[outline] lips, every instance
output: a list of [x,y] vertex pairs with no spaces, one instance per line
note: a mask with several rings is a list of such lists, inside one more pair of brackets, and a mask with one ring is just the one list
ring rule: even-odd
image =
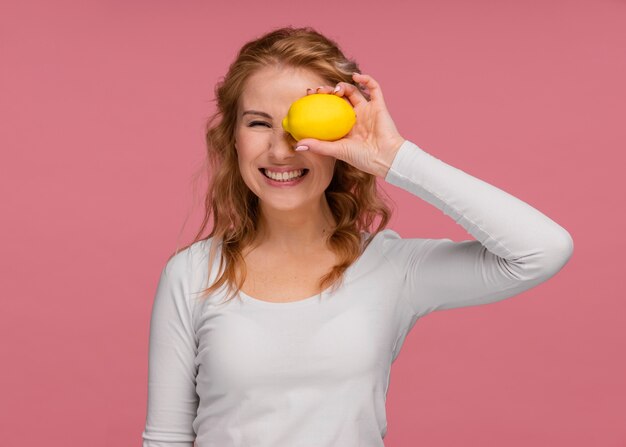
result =
[[258,169],[263,172],[265,170],[269,170],[273,172],[280,173],[293,171],[298,170],[303,170],[308,171],[308,169],[307,168],[299,167],[286,167],[288,168],[282,167],[262,167]]
[[[288,182],[295,181],[304,177],[308,174],[309,170],[310,169],[305,168],[301,168],[302,173],[299,177],[293,178],[289,181],[285,180],[282,182]],[[267,175],[264,168],[259,168],[259,170],[264,177],[273,180],[269,175]],[[285,172],[289,172],[291,171],[287,171]]]
[[[288,189],[296,187],[304,182],[307,178],[309,171],[310,170],[305,168],[300,171],[301,175],[297,177],[293,177],[289,180],[275,179],[271,177],[266,174],[264,169],[260,167],[259,171],[266,184],[273,188],[277,188],[279,190],[287,188]],[[280,173],[279,176],[280,179]]]

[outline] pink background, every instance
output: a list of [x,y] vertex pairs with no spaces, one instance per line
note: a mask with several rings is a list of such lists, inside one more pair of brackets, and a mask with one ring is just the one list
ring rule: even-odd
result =
[[[622,1],[464,1],[314,2],[182,2],[160,1],[5,1],[0,12],[0,197],[3,206],[2,229],[0,432],[5,446],[138,446],[145,421],[149,316],[160,269],[177,244],[188,243],[200,223],[200,196],[194,198],[190,178],[204,155],[203,125],[213,109],[213,88],[244,42],[280,25],[312,26],[334,39],[380,83],[389,109],[401,134],[442,160],[507,191],[539,209],[572,233],[576,251],[567,266],[551,280],[514,298],[490,305],[436,312],[417,322],[393,368],[388,398],[388,446],[626,446],[626,301],[622,230],[624,219],[624,155],[626,103],[626,4]],[[447,237],[458,241],[472,238],[465,230],[426,202],[382,181],[397,204],[392,227],[405,237]]]

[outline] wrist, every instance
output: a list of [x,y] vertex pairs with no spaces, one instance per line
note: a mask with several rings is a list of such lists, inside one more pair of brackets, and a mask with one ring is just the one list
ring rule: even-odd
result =
[[378,163],[380,168],[377,175],[385,179],[401,146],[407,140],[399,135],[389,146],[390,150],[385,150],[380,161]]

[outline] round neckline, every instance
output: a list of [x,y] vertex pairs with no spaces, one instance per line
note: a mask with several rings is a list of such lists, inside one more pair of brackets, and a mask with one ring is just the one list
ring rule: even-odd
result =
[[[268,307],[277,307],[292,308],[304,306],[319,302],[321,300],[322,296],[328,294],[332,288],[332,285],[322,291],[312,296],[293,301],[278,302],[268,301],[253,297],[240,290],[239,289],[238,294],[243,301],[259,306]],[[364,256],[367,250],[367,247],[352,265],[349,266],[344,272],[344,282],[346,281],[348,276],[359,263]],[[361,243],[371,234],[367,232],[361,232]]]
[[293,301],[277,302],[262,300],[258,298],[253,297],[247,294],[241,290],[238,291],[240,297],[245,301],[256,305],[268,307],[276,307],[276,306],[293,308],[311,304],[312,303],[318,302],[322,295],[326,293],[330,290],[330,287],[319,293],[312,296],[297,300]]

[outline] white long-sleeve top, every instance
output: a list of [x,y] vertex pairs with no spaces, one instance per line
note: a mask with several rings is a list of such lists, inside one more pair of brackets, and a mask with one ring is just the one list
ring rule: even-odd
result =
[[[385,404],[391,365],[398,355],[407,334],[419,318],[433,311],[490,303],[512,297],[549,279],[565,265],[573,253],[573,242],[568,232],[548,217],[521,200],[438,159],[407,140],[400,146],[385,180],[434,205],[468,231],[476,239],[457,242],[447,239],[402,238],[390,228],[379,232],[358,259],[347,269],[343,286],[332,294],[329,288],[318,295],[297,301],[279,303],[259,300],[240,292],[236,298],[221,305],[227,289],[200,300],[198,293],[216,278],[219,249],[212,273],[208,276],[208,253],[212,238],[200,241],[171,257],[162,271],[153,304],[150,327],[147,418],[142,436],[144,447],[193,447],[223,447],[382,447],[387,428]],[[363,242],[370,233],[362,233]]]

